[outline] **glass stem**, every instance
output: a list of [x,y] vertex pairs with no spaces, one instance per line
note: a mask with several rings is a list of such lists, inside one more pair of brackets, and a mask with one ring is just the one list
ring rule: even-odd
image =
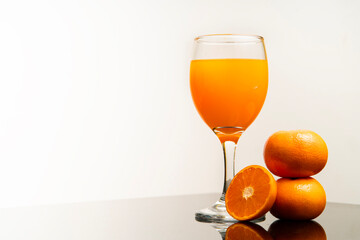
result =
[[235,159],[236,147],[236,143],[232,141],[226,141],[222,143],[224,155],[224,183],[222,195],[220,199],[220,200],[225,201],[225,195],[228,188],[232,180],[235,175]]

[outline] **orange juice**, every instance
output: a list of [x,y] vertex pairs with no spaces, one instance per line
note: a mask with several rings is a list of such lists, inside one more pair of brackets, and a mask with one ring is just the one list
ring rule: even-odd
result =
[[201,117],[211,129],[215,132],[222,142],[227,141],[237,141],[241,134],[254,120],[260,111],[265,100],[268,86],[268,69],[266,60],[248,59],[208,59],[204,60],[192,60],[190,70],[190,83],[191,91],[194,103]]

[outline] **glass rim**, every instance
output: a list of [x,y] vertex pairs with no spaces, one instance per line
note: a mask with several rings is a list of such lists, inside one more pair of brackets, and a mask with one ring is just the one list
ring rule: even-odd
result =
[[262,43],[264,39],[263,37],[259,35],[245,34],[209,34],[205,35],[200,35],[193,40],[197,43],[216,44],[232,44],[251,43]]

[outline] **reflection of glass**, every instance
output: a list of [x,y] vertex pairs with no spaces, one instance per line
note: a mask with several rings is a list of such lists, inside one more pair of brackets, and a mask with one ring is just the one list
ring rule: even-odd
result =
[[297,221],[277,220],[271,224],[268,230],[270,234],[274,239],[285,240],[301,240],[308,239],[325,240],[327,239],[326,232],[320,224],[315,221]]
[[211,226],[221,235],[222,239],[225,239],[226,232],[229,226],[233,225],[232,224],[231,222],[224,222],[222,223],[212,223]]
[[259,36],[233,35],[211,35],[201,36],[195,39],[195,46],[194,55],[190,69],[190,84],[193,100],[198,112],[207,125],[212,129],[222,143],[225,157],[225,171],[223,191],[220,200],[208,209],[204,209],[196,213],[196,219],[200,221],[237,221],[226,213],[224,201],[226,191],[234,175],[234,161],[236,144],[240,136],[255,119],[262,108],[266,96],[268,84],[268,73],[267,62],[263,38]]

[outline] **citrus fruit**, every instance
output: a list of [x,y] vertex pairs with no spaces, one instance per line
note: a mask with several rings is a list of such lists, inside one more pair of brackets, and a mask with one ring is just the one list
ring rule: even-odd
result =
[[225,204],[228,213],[234,218],[241,221],[257,219],[270,210],[276,198],[276,182],[274,178],[268,170],[261,166],[255,165],[251,165],[243,169],[235,175],[228,188],[225,197]]
[[236,223],[232,225],[227,229],[225,237],[225,240],[255,240],[272,240],[272,238],[270,234],[264,229],[260,226],[256,224],[249,222],[243,223]]
[[290,131],[279,131],[270,136],[265,145],[264,150],[264,157],[267,168],[274,174],[280,177],[289,177],[291,178],[308,177],[316,174],[322,170],[326,164],[328,156],[328,150],[325,142],[319,135],[312,131],[306,130],[292,130]]
[[298,220],[308,220],[313,219],[320,215],[325,208],[326,202],[326,195],[324,190],[322,186],[318,181],[310,177],[305,178],[292,179],[288,178],[282,178],[277,180],[277,194],[275,202],[270,211],[272,215],[276,217],[281,219]]
[[281,220],[277,220],[271,224],[268,230],[270,235],[275,239],[278,240],[326,240],[327,238],[326,233],[322,226],[318,223],[314,221],[295,221]]

